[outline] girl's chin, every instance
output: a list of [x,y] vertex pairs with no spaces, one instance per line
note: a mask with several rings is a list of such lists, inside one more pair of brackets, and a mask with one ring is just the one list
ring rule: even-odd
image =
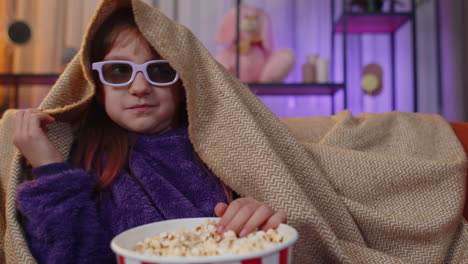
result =
[[150,127],[152,128],[146,127],[127,127],[127,131],[128,130],[133,133],[142,134],[152,134],[157,135],[162,134],[166,132],[171,129],[171,127],[167,127],[162,129],[158,128]]
[[146,129],[130,129],[128,130],[134,133],[141,134],[156,134],[157,132],[152,131],[154,130]]

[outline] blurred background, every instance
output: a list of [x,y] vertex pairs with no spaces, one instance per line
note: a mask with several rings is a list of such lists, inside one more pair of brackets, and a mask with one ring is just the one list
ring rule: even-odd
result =
[[[148,4],[160,8],[165,14],[190,28],[212,54],[218,60],[249,86],[274,113],[282,117],[330,115],[349,108],[353,113],[399,111],[441,114],[451,122],[468,121],[468,53],[466,49],[468,45],[468,2],[463,0],[220,0],[146,0]],[[83,35],[100,0],[0,0],[0,113],[8,108],[37,107],[64,68],[80,47]]]

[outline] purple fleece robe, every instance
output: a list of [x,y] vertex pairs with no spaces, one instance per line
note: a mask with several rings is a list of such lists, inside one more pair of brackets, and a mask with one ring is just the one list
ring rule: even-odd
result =
[[214,207],[217,203],[226,201],[223,189],[218,179],[201,167],[194,157],[193,148],[188,138],[187,128],[178,128],[167,132],[160,136],[138,135],[132,155],[131,166],[135,176],[147,190],[147,196],[137,181],[131,177],[128,169],[124,169],[107,189],[98,193],[92,191],[98,181],[95,175],[90,175],[81,168],[73,168],[68,162],[51,164],[33,169],[35,180],[22,183],[18,188],[17,206],[24,219],[23,225],[32,254],[39,263],[115,263],[115,257],[110,248],[110,240],[116,235],[130,228],[157,221],[177,218],[214,216]]

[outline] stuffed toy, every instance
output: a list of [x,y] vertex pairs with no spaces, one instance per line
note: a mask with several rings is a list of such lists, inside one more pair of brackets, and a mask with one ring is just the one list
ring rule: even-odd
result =
[[[239,73],[240,80],[244,82],[282,82],[288,75],[294,66],[295,60],[294,54],[291,50],[283,49],[273,52],[273,44],[271,30],[271,23],[269,17],[262,9],[241,5],[240,10]],[[216,35],[216,42],[227,47],[216,58],[221,64],[234,74],[236,73],[236,8],[232,8],[224,17],[220,25]]]

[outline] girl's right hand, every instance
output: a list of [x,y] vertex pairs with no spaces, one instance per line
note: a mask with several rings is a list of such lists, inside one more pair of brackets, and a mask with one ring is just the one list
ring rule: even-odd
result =
[[46,125],[56,122],[54,118],[38,109],[25,109],[23,110],[19,110],[16,114],[14,127],[13,140],[14,145],[16,146],[32,166],[33,168],[52,163],[63,162],[64,160],[62,156],[48,138],[46,134]]

